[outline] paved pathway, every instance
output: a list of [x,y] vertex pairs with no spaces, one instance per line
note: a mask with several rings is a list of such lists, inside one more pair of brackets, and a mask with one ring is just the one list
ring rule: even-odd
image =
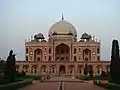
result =
[[75,79],[72,77],[54,77],[49,80],[46,81],[59,81],[60,83],[61,80],[65,82],[67,81],[68,82],[72,82],[70,81],[74,82],[78,81],[78,82],[83,80]]
[[57,82],[58,83],[54,82],[46,82],[38,83],[38,82],[31,85],[25,87],[21,89],[18,90],[58,90],[59,83]]
[[93,85],[85,83],[78,83],[74,82],[76,83],[68,82],[64,82],[64,90],[107,90],[105,89],[104,89],[95,85]]
[[[75,79],[70,77],[53,77],[55,78],[51,78],[50,81],[54,81],[53,82],[37,82],[31,85],[25,87],[21,89],[18,90],[58,90],[58,85],[59,87],[60,82],[58,82],[59,81],[63,80],[64,81],[66,82],[63,82],[64,86],[64,90],[107,90],[105,89],[104,89],[95,85],[90,84],[82,82],[78,82],[82,80]],[[56,83],[55,81],[57,81]]]

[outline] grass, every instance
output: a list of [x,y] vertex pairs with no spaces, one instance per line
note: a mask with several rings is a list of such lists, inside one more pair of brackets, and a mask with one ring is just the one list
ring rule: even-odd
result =
[[96,81],[98,80],[94,80],[94,84],[101,87],[106,88],[108,90],[120,90],[120,85],[110,83],[106,84],[103,84],[99,82]]
[[112,79],[108,76],[110,75],[106,76],[102,77],[104,76],[95,76],[92,78],[88,76],[80,76],[76,78],[84,80],[86,81],[93,80],[94,84],[101,87],[106,88],[108,90],[120,90],[120,85],[109,83],[104,84],[106,83],[101,83],[101,80],[108,80],[110,83],[111,80]]
[[41,80],[41,76],[32,75],[28,75],[24,77],[27,78],[32,78],[34,80]]
[[24,86],[31,84],[33,80],[39,80],[42,78],[39,76],[29,76],[31,75],[27,76],[29,75],[22,77],[17,77],[15,81],[16,82],[11,83],[4,77],[0,77],[0,90],[15,90]]
[[108,80],[110,78],[106,76],[105,77],[101,76],[95,76],[91,77],[87,76],[79,76],[76,78],[87,81],[92,80]]
[[32,84],[33,79],[27,79],[20,81],[16,82],[3,85],[0,85],[0,90],[18,90],[16,89],[21,88],[27,85]]

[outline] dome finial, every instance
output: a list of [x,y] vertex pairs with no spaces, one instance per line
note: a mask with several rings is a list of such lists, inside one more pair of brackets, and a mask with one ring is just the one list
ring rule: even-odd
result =
[[62,13],[62,20],[64,20],[64,17]]

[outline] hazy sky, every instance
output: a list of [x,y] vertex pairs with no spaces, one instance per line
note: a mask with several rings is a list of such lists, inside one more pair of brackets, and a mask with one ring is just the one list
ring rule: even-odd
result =
[[104,60],[110,60],[111,44],[112,40],[115,38],[119,40],[120,40],[120,0],[0,0],[0,51],[0,57],[6,59],[9,50],[12,49],[17,53],[17,59],[22,60],[24,60],[25,44],[24,40],[28,38],[32,35],[40,32],[44,34],[47,39],[49,29],[53,23],[54,24],[57,21],[61,20],[61,15],[63,12],[64,16],[65,20],[66,20],[74,25],[77,31],[78,36],[78,40],[83,32],[87,32],[92,35],[96,36],[97,38],[101,40],[101,59]]

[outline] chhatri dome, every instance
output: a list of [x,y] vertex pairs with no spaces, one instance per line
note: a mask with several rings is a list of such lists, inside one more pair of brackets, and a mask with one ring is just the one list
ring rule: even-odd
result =
[[49,31],[48,36],[51,37],[54,33],[58,35],[67,35],[71,33],[74,37],[77,37],[77,32],[74,26],[70,23],[64,20],[63,15],[62,16],[62,20],[59,21],[52,25]]

